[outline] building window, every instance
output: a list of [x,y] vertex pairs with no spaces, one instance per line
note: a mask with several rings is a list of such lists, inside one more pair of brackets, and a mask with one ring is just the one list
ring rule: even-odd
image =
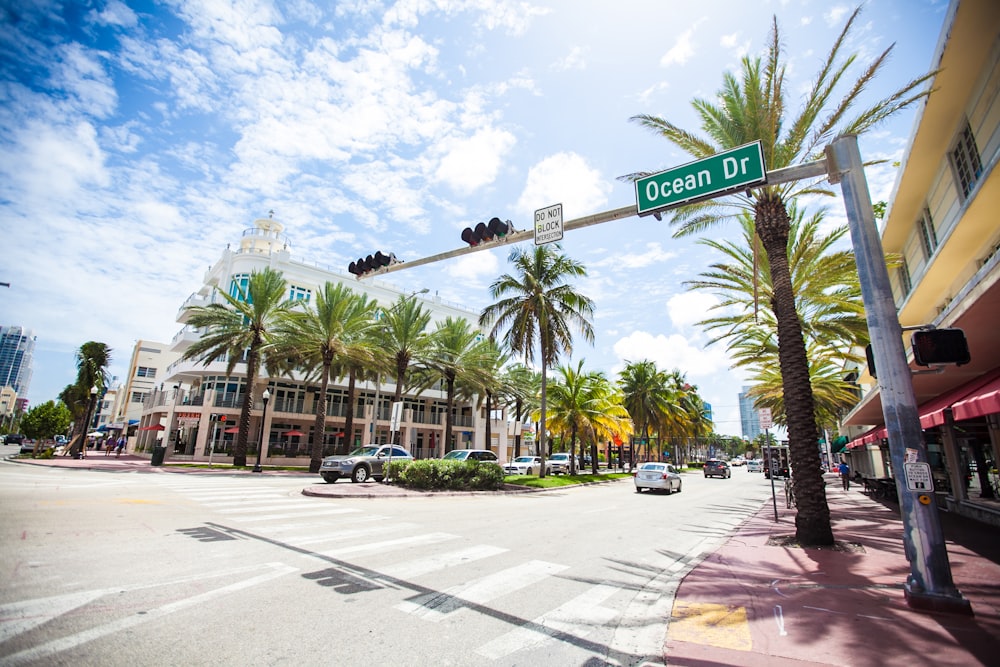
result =
[[139,366],[137,368],[136,377],[155,378],[156,374],[156,369],[151,367],[145,367]]
[[903,258],[898,269],[898,275],[899,281],[904,297],[908,295],[912,289],[912,285],[910,273],[906,260]]
[[132,392],[131,399],[131,403],[142,403],[145,401],[147,394],[143,392]]
[[938,245],[938,241],[929,209],[925,208],[917,222],[918,228],[924,251],[925,256],[928,260],[933,254]]
[[229,294],[230,296],[238,301],[242,301],[244,300],[242,295],[247,293],[250,275],[248,274],[235,274],[232,276]]
[[979,154],[971,128],[967,121],[955,147],[950,156],[959,182],[963,198],[967,198],[977,182],[982,173],[982,167]]
[[290,288],[290,300],[295,301],[301,300],[309,303],[311,296],[311,290],[307,288],[292,285]]

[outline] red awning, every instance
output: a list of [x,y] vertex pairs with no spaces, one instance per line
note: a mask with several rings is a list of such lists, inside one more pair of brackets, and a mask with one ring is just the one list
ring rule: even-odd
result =
[[845,449],[852,449],[863,446],[887,437],[887,430],[883,425],[869,430],[846,445]]
[[[985,409],[989,407],[989,400],[984,394],[996,393],[997,385],[1000,380],[1000,369],[995,369],[948,392],[930,401],[919,408],[921,427],[926,429],[945,424],[945,410],[952,407],[954,420],[968,419],[994,412],[1000,412],[1000,408]],[[960,417],[954,408],[967,403],[960,412],[964,415]],[[982,396],[986,401],[981,403],[974,400]],[[975,406],[981,405],[986,411],[979,411]],[[997,405],[998,398],[994,398],[993,405]]]
[[953,416],[955,421],[960,421],[970,419],[1000,412],[1000,376],[997,376],[990,382],[981,387],[972,395],[952,405]]

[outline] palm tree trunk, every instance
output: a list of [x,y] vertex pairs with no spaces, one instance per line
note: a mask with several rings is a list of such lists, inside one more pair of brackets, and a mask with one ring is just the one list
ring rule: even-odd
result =
[[[543,362],[542,366],[541,375],[540,418],[538,432],[538,454],[541,458],[539,478],[544,478],[546,469],[545,462],[545,449],[546,439],[545,435],[546,429],[546,398],[547,376],[547,364]],[[545,358],[544,351],[541,357]]]
[[763,196],[756,204],[755,224],[769,261],[773,294],[772,307],[777,323],[779,359],[797,507],[796,521],[796,540],[805,545],[832,545],[834,540],[817,445],[818,436],[807,354],[799,318],[796,309],[787,254],[787,244],[790,225],[789,217],[782,201],[777,196]]
[[487,392],[486,401],[486,416],[485,439],[484,449],[489,450],[492,441],[491,422],[491,407],[492,409],[491,393]]
[[[257,349],[252,345],[247,355],[246,389],[241,409],[239,430],[234,451],[233,467],[246,467],[247,455],[247,447],[250,424],[250,415],[254,400],[254,385],[257,379],[259,360]],[[262,418],[260,428],[264,427]]]
[[323,442],[325,435],[327,394],[329,382],[330,363],[324,362],[323,375],[319,396],[316,402],[314,426],[309,471],[314,474],[319,472],[322,461],[322,454]]
[[443,458],[447,449],[451,442],[453,425],[453,417],[452,413],[454,401],[454,378],[449,376],[446,381],[446,389],[447,393],[446,404],[446,415],[444,436],[439,443],[438,448],[438,458]]
[[[515,458],[520,457],[521,439],[520,429],[515,428]],[[515,413],[516,419],[520,422],[522,419],[522,403],[520,399],[515,401]]]

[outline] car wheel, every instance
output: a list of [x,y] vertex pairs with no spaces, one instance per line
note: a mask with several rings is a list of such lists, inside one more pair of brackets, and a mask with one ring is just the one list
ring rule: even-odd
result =
[[727,479],[731,477],[731,472],[729,471],[727,471],[725,477]]
[[325,482],[331,484],[336,482],[340,475],[326,474],[322,475]]
[[354,469],[352,476],[352,482],[357,483],[362,483],[368,480],[370,473],[367,467],[363,466],[359,466]]
[[678,482],[676,492],[679,493],[682,491],[682,482]]
[[670,495],[673,491],[672,486],[669,482],[664,490],[666,495]]
[[533,469],[529,467],[529,468],[526,469],[526,475],[533,475],[534,473]]
[[704,475],[705,478],[708,478],[710,475],[706,472]]

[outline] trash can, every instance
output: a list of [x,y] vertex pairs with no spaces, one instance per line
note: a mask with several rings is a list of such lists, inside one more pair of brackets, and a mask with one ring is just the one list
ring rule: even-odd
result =
[[166,447],[162,446],[154,446],[152,454],[151,463],[152,466],[162,466],[164,459],[166,451]]

